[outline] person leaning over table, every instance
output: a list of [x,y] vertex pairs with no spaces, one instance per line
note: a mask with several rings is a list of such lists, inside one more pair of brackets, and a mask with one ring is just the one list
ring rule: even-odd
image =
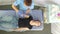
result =
[[[24,24],[23,21],[20,20],[24,20],[25,19],[25,22],[27,22],[28,24],[26,24],[31,26],[40,26],[40,21],[33,20],[32,16],[30,15],[30,12],[31,10],[34,9],[34,1],[33,0],[17,0],[12,4],[12,7],[16,12],[19,15],[18,26],[20,27],[16,29],[14,29],[15,31],[20,31],[20,30],[28,30],[31,29],[29,26],[26,26],[24,27],[22,26],[21,28],[19,25],[20,25],[21,22],[23,23],[22,25]],[[18,6],[19,5],[19,9],[16,6]],[[28,20],[29,20],[29,21]],[[21,21],[21,22],[20,21]],[[28,22],[29,22],[29,23]]]

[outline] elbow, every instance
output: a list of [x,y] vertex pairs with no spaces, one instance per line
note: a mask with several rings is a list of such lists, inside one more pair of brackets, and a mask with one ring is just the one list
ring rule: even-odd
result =
[[12,7],[14,10],[15,6],[12,4],[11,8]]
[[14,7],[13,3],[11,7],[13,8]]

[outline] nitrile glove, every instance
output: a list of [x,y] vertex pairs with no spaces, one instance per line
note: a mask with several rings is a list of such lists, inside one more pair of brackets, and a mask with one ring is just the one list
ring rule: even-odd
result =
[[22,18],[24,18],[24,17],[23,13],[18,11],[18,15]]

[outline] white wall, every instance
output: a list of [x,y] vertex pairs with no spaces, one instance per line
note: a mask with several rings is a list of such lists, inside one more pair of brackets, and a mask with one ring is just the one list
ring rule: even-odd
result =
[[54,34],[60,34],[60,23],[52,23],[51,26],[51,33]]
[[8,5],[12,4],[15,0],[0,0],[0,5]]
[[[44,6],[49,3],[53,3],[58,4],[60,5],[60,0],[34,0],[36,6],[37,5]],[[0,5],[7,5],[11,4],[16,0],[0,0]]]

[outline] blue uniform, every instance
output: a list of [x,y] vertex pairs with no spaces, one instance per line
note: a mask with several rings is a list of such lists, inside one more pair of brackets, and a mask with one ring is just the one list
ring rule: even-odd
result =
[[[27,10],[28,8],[29,7],[24,5],[24,0],[17,0],[12,4],[16,6],[19,5],[19,9],[23,10]],[[32,9],[34,8],[34,4],[33,0],[32,1],[31,7],[30,5],[29,8]]]
[[[29,8],[31,11],[34,7],[34,3],[33,0],[32,1],[32,2],[31,6],[25,6],[24,4],[24,0],[17,0],[12,4],[15,6],[19,5],[19,12],[18,13],[20,17],[24,17],[23,14],[26,14],[26,10]],[[21,10],[21,11],[20,12],[20,10]]]

